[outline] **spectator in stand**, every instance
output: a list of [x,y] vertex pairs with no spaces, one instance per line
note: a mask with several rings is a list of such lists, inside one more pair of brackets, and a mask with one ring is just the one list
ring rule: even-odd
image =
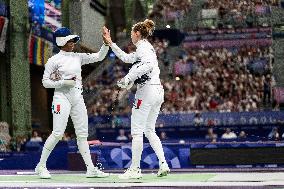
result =
[[209,128],[207,133],[205,137],[205,139],[208,139],[212,141],[216,141],[217,137],[218,138],[217,134],[215,134],[213,128]]
[[194,125],[196,126],[200,126],[204,125],[204,121],[203,118],[202,118],[200,113],[196,113],[194,119]]
[[265,105],[266,103],[270,104],[271,102],[271,90],[272,92],[271,85],[271,80],[270,76],[268,76],[264,79],[263,84],[263,104]]
[[0,122],[0,151],[6,152],[10,150],[10,145],[11,137],[9,133],[9,124],[6,122]]
[[68,132],[64,132],[64,134],[62,140],[65,141],[70,141],[71,139],[71,138]]
[[273,127],[271,131],[268,136],[269,141],[270,140],[274,140],[276,141],[280,140],[280,135],[278,131],[278,128],[277,127]]
[[25,151],[25,146],[27,142],[27,138],[24,136],[18,136],[16,139],[16,149],[18,152],[23,151]]
[[187,64],[186,59],[184,59],[184,58],[180,56],[178,60],[174,63],[174,71],[176,76],[184,76],[189,74],[190,68],[189,66],[191,65]]
[[246,135],[245,131],[241,131],[239,134],[238,139],[241,139],[242,140],[247,138],[247,133]]
[[35,130],[33,130],[32,133],[32,135],[30,139],[30,142],[42,142],[42,138],[40,137],[38,132]]
[[128,139],[126,135],[125,134],[125,130],[123,129],[119,129],[119,134],[116,138],[116,140],[121,142],[126,141],[128,141]]
[[208,119],[207,126],[211,127],[216,126],[216,121],[213,119]]
[[166,132],[162,131],[160,134],[160,137],[159,137],[161,141],[165,140],[169,140],[168,139]]
[[284,132],[282,135],[282,141],[284,138]]
[[128,135],[128,139],[131,143],[132,140],[132,136],[131,133],[128,133],[127,137]]
[[232,132],[230,128],[226,128],[226,130],[224,134],[223,134],[221,138],[224,139],[236,139],[237,137],[237,136],[233,131]]

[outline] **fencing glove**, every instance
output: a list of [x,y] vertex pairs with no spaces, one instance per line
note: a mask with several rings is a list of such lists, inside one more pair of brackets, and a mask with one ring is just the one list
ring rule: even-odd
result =
[[129,81],[131,80],[127,77],[122,78],[121,80],[117,81],[117,83],[118,87],[129,90],[133,85],[135,83],[133,81]]

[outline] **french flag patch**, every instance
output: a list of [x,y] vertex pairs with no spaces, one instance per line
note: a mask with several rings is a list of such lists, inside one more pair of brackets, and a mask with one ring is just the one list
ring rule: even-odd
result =
[[135,107],[137,109],[139,109],[142,103],[142,100],[140,99],[138,99],[136,104]]

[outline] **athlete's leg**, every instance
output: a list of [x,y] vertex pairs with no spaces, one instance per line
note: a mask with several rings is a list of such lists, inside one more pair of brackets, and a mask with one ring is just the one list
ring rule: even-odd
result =
[[151,109],[151,105],[146,102],[143,102],[143,100],[137,99],[135,103],[136,105],[132,107],[131,124],[132,146],[132,162],[131,167],[135,168],[140,167],[140,162],[143,149],[143,134],[148,115],[149,115]]
[[77,142],[78,148],[86,165],[87,169],[87,177],[105,177],[110,175],[105,173],[104,173],[96,168],[95,167],[92,161],[88,141],[87,143],[88,131],[88,117],[87,112],[84,101],[82,96],[72,107],[70,115],[74,124],[74,125],[77,138]]
[[161,104],[157,104],[153,106],[152,107],[146,123],[145,135],[149,141],[150,144],[157,156],[160,164],[164,162],[165,162],[165,158],[161,142],[159,138],[156,133],[155,128],[156,121],[160,110]]
[[147,118],[148,115],[151,108],[152,107],[148,104],[137,98],[135,104],[132,109],[131,121],[131,125],[132,145],[132,160],[130,168],[123,174],[119,176],[120,179],[141,178],[142,176],[140,166],[141,157],[143,149],[143,132]]
[[87,142],[88,132],[88,120],[87,111],[84,103],[83,98],[79,98],[79,100],[72,106],[70,115],[74,124],[74,126],[77,138],[77,142],[78,148],[80,152],[87,167],[88,168],[94,167],[93,163],[91,159],[90,153],[89,146]]
[[162,91],[155,97],[157,98],[156,103],[152,105],[150,112],[147,119],[145,131],[144,130],[145,135],[149,141],[150,144],[157,156],[159,160],[160,169],[158,173],[158,176],[166,176],[170,170],[166,162],[164,153],[161,142],[155,131],[155,127],[156,121],[158,117],[162,103],[163,103],[163,91]]
[[46,141],[43,148],[41,156],[40,161],[37,166],[35,171],[39,174],[41,173],[39,172],[46,172],[47,174],[46,170],[43,170],[43,168],[46,169],[46,163],[49,156],[51,152],[54,148],[55,146],[62,137],[67,125],[69,115],[71,106],[68,100],[64,95],[60,94],[55,94],[53,98],[52,108],[53,118],[53,130],[51,134]]

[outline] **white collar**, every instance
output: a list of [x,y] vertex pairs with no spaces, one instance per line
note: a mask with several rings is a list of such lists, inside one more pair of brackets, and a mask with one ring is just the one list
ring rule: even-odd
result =
[[134,45],[137,47],[143,43],[143,42],[147,42],[147,40],[145,39],[141,39]]
[[58,53],[65,55],[70,55],[74,53],[75,52],[67,52],[63,50],[59,50],[61,51]]

